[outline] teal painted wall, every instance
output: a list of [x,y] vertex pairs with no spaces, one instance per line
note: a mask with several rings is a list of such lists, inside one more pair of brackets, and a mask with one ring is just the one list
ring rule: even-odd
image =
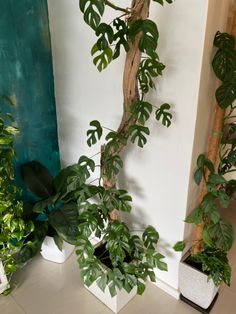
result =
[[[51,171],[55,175],[60,168],[57,132],[52,63],[47,4],[47,0],[0,0],[0,95],[9,95],[16,105],[11,111],[16,119],[16,123],[20,130],[21,134],[17,138],[15,142],[15,146],[17,153],[16,169],[17,177],[17,181],[20,182],[19,169],[19,165],[30,160],[38,160],[45,164]],[[0,108],[6,111],[10,111],[3,103],[0,103]]]

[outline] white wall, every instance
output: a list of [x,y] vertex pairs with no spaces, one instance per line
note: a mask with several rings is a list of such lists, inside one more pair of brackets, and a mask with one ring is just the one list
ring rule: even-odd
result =
[[[139,228],[147,224],[151,224],[157,228],[161,237],[161,251],[167,255],[169,269],[168,273],[158,272],[158,277],[170,287],[169,292],[171,293],[178,288],[178,263],[181,256],[173,252],[171,248],[176,241],[183,238],[184,230],[183,220],[186,213],[190,172],[192,165],[192,154],[196,122],[197,117],[197,127],[203,122],[202,132],[196,132],[195,143],[201,152],[205,144],[204,137],[207,132],[208,118],[210,109],[203,106],[199,93],[199,87],[205,93],[204,100],[207,104],[212,92],[208,96],[208,86],[211,91],[212,87],[208,80],[211,49],[211,43],[205,44],[206,52],[203,56],[208,8],[208,0],[177,0],[174,4],[162,7],[155,3],[152,4],[151,16],[157,23],[160,32],[159,53],[161,59],[167,66],[156,90],[150,97],[157,105],[167,101],[172,105],[174,117],[172,126],[168,129],[157,124],[154,120],[150,123],[151,135],[146,146],[142,149],[130,144],[124,155],[125,165],[119,180],[123,187],[128,189],[133,197],[134,203],[132,218],[132,223],[135,228]],[[99,147],[90,149],[86,145],[86,131],[91,120],[95,119],[100,120],[102,124],[113,129],[117,127],[121,118],[122,104],[122,71],[124,58],[111,64],[107,70],[100,74],[93,65],[89,52],[94,40],[94,36],[88,26],[84,23],[78,7],[78,0],[48,0],[53,55],[60,151],[63,165],[76,162],[81,154],[92,155],[99,151]],[[204,60],[203,71],[206,71],[207,88],[201,80],[202,59]],[[217,29],[217,18],[220,13],[219,9],[214,20],[213,34]],[[210,5],[214,2],[222,3],[226,0],[210,0]],[[198,112],[198,103],[201,108]],[[196,150],[193,155],[195,159]]]

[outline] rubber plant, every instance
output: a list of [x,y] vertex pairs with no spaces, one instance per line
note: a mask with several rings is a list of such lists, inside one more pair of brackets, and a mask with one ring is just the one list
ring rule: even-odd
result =
[[56,244],[61,251],[63,242],[64,241],[74,245],[78,235],[78,207],[73,197],[70,192],[70,187],[64,185],[67,177],[73,175],[73,169],[79,166],[76,165],[67,167],[59,171],[59,172],[54,178],[48,169],[43,164],[38,161],[29,161],[21,166],[21,173],[23,181],[33,196],[34,200],[25,204],[25,210],[28,218],[34,221],[35,225],[35,231],[30,236],[30,238],[34,238],[35,248],[31,253],[29,249],[21,250],[21,258],[26,260],[31,257],[32,257],[41,249],[41,245],[47,234],[53,237]]
[[[34,227],[33,223],[30,220],[26,222],[23,218],[23,203],[21,199],[21,190],[14,184],[14,175],[13,162],[16,155],[13,145],[14,137],[20,132],[16,127],[12,125],[13,119],[12,115],[9,113],[4,114],[0,110],[0,260],[3,263],[4,269],[9,281],[10,281],[12,274],[21,266],[18,262],[17,255],[22,248],[31,245],[31,242],[25,240],[28,235],[33,231]],[[1,104],[6,103],[13,105],[13,104],[10,98],[6,96],[1,96],[0,99]],[[6,295],[10,290],[5,290]]]
[[[236,180],[233,179],[227,180],[225,174],[236,171],[236,128],[234,111],[236,106],[233,104],[236,98],[236,61],[235,40],[233,36],[226,33],[217,32],[214,40],[214,44],[217,50],[212,63],[213,69],[218,79],[222,82],[216,91],[217,109],[215,113],[215,121],[209,147],[210,147],[208,155],[201,154],[198,158],[197,163],[197,168],[194,177],[197,184],[202,183],[202,189],[198,205],[186,219],[186,222],[196,225],[195,235],[193,243],[190,261],[193,261],[202,265],[202,270],[208,273],[216,286],[218,286],[223,282],[230,286],[231,268],[228,261],[227,254],[231,247],[233,242],[233,229],[230,223],[222,218],[220,212],[221,208],[227,208],[231,200],[235,198],[236,186]],[[178,251],[184,250],[185,242],[178,242],[174,248]]]
[[[117,131],[102,127],[99,121],[93,120],[90,124],[91,128],[87,132],[87,140],[88,146],[95,145],[105,132],[106,143],[101,146],[100,155],[100,177],[97,185],[87,183],[90,176],[95,169],[95,163],[93,159],[86,156],[81,156],[78,163],[74,168],[75,173],[67,179],[68,188],[77,198],[79,206],[79,234],[76,252],[84,281],[87,287],[96,281],[99,287],[104,291],[107,285],[112,296],[116,295],[117,291],[123,287],[129,293],[133,287],[137,287],[138,294],[143,294],[145,287],[145,281],[149,278],[155,282],[154,268],[167,271],[167,264],[163,261],[164,256],[155,250],[160,236],[153,226],[148,226],[140,237],[132,232],[126,224],[119,219],[119,211],[130,212],[132,207],[132,199],[126,190],[119,188],[117,184],[117,177],[123,162],[120,155],[130,141],[143,148],[150,132],[147,122],[152,115],[165,126],[169,127],[171,123],[170,105],[166,103],[158,107],[147,100],[149,90],[155,88],[156,78],[162,75],[165,66],[160,61],[156,51],[158,43],[159,34],[156,24],[148,18],[150,2],[154,2],[158,5],[171,4],[173,0],[133,0],[130,7],[121,7],[107,0],[79,0],[80,9],[83,14],[84,20],[91,28],[98,38],[91,50],[94,64],[99,71],[103,70],[114,60],[118,58],[123,50],[126,54],[123,77],[123,115]],[[100,239],[107,251],[108,257],[96,256],[96,250],[89,239],[94,235]],[[102,19],[106,9],[111,9],[117,12],[117,17],[106,23]],[[109,261],[109,270],[105,272],[102,264],[107,257]]]

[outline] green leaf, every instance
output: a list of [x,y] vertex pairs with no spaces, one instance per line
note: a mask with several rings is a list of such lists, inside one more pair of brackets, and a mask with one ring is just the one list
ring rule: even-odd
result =
[[113,156],[109,155],[105,158],[104,165],[105,175],[110,179],[114,176],[112,175],[117,175],[119,172],[120,168],[124,167],[123,166],[123,162],[119,155],[115,155]]
[[227,33],[222,33],[218,31],[217,32],[214,39],[214,46],[215,46],[219,48],[229,48],[233,49],[235,44],[235,40],[234,36]]
[[236,98],[236,89],[235,85],[236,78],[234,78],[229,81],[223,82],[223,84],[217,89],[215,94],[217,102],[222,109],[225,109],[231,106],[232,106],[232,104]]
[[214,246],[224,251],[228,251],[231,247],[233,242],[233,229],[231,224],[230,224],[226,221],[222,219],[220,219],[218,223],[207,227],[207,230],[211,238],[214,243]]
[[161,260],[166,257],[164,256],[160,253],[155,253],[153,257],[154,259],[154,263],[157,268],[163,271],[168,271],[168,268],[166,263],[162,261]]
[[118,18],[113,21],[113,24],[117,31],[114,35],[114,41],[117,41],[115,45],[114,53],[113,56],[113,60],[119,57],[120,53],[121,46],[123,46],[126,52],[128,52],[129,48],[128,40],[127,39],[128,29],[126,24],[125,21],[124,21],[119,18]]
[[168,112],[170,108],[170,105],[166,103],[162,104],[156,111],[156,118],[159,122],[160,119],[162,119],[162,124],[167,127],[169,127],[171,124],[172,114],[169,112]]
[[134,40],[135,36],[139,33],[141,32],[141,37],[139,43],[139,49],[150,56],[154,53],[157,47],[158,39],[159,35],[158,30],[156,24],[152,21],[148,19],[144,20],[137,20],[132,23],[130,27],[130,31],[129,34],[132,40]]
[[107,273],[103,273],[101,276],[96,282],[99,288],[104,292],[107,285]]
[[[164,0],[153,0],[153,1],[158,3],[162,5],[164,5]],[[174,0],[165,0],[166,2],[170,4],[173,3]]]
[[94,119],[91,123],[90,121],[90,126],[94,127],[96,129],[91,129],[87,131],[88,140],[87,141],[88,146],[90,146],[96,143],[98,139],[99,141],[102,135],[102,131],[103,131],[99,121],[95,120]]
[[136,139],[138,142],[138,146],[142,148],[146,144],[147,140],[144,134],[149,135],[150,133],[149,128],[139,125],[133,125],[129,127],[129,134],[131,137],[131,142],[134,143],[135,143]]
[[208,183],[216,185],[223,184],[227,183],[226,179],[221,175],[217,174],[210,174],[208,178]]
[[79,1],[80,9],[84,14],[84,19],[87,24],[92,28],[93,28],[95,31],[98,26],[100,22],[101,18],[102,14],[103,15],[105,7],[104,2],[100,0],[81,0]]
[[145,230],[142,236],[143,242],[144,242],[144,246],[148,249],[152,249],[154,250],[156,245],[158,242],[159,238],[159,234],[155,229],[154,227],[150,226],[148,226]]
[[152,113],[152,105],[148,102],[140,101],[136,101],[132,103],[131,109],[132,115],[136,118],[138,123],[142,125],[144,125],[146,121],[150,118],[150,114]]
[[161,62],[159,62],[157,54],[154,54],[154,57],[147,58],[142,61],[141,62],[139,68],[138,74],[138,78],[140,86],[140,88],[143,94],[149,93],[148,92],[150,87],[151,88],[155,88],[155,84],[153,80],[153,78],[155,78],[161,75],[165,67]]
[[52,212],[49,216],[49,221],[52,226],[56,231],[61,238],[67,242],[74,244],[76,243],[78,234],[78,211],[77,204],[72,202],[67,204],[62,204],[60,208],[59,209]]
[[53,239],[54,237],[54,241],[59,250],[62,251],[63,245],[63,239],[56,233],[55,232]]
[[220,218],[220,213],[217,211],[215,210],[211,212],[210,217],[211,215],[211,219],[215,225],[216,224],[219,222]]
[[108,142],[105,149],[106,149],[108,154],[109,154],[109,150],[112,148],[114,151],[119,149],[119,145],[125,145],[127,144],[127,140],[125,136],[120,132],[119,132],[112,131],[108,133],[105,139],[108,141]]
[[145,284],[139,280],[137,282],[137,293],[138,295],[142,295],[145,290]]
[[186,223],[192,223],[196,224],[196,225],[201,223],[203,220],[203,211],[201,207],[197,207],[199,208],[195,208],[190,215],[189,214],[185,220]]
[[197,185],[198,183],[198,186],[201,182],[204,174],[204,169],[202,168],[198,168],[194,173],[194,179]]
[[113,30],[111,26],[105,23],[101,23],[97,28],[95,34],[96,32],[96,36],[100,38],[97,40],[97,44],[96,44],[99,50],[105,50],[108,46],[109,48],[109,44],[112,44],[114,35],[113,32]]
[[108,65],[113,59],[113,52],[111,48],[109,47],[108,47],[103,50],[99,50],[99,49],[96,43],[92,48],[91,53],[93,57],[96,53],[96,57],[94,57],[93,62],[95,66],[96,64],[98,71],[99,69],[99,73],[100,72],[105,69]]
[[93,172],[94,172],[95,168],[95,162],[91,159],[84,155],[82,155],[79,159],[78,163],[83,169],[83,170],[86,174],[87,179],[89,176],[90,178],[90,171]]
[[232,50],[233,49],[228,49],[224,47],[223,49],[219,49],[215,55],[212,64],[215,74],[221,81],[225,81],[227,78],[231,78],[233,74],[236,67],[236,51]]
[[230,201],[230,197],[224,190],[220,190],[218,194],[219,196],[220,203],[223,208],[227,208],[229,205]]
[[186,245],[184,241],[180,241],[176,243],[173,247],[173,249],[177,252],[182,252],[184,250],[185,246]]
[[21,166],[21,171],[22,177],[25,183],[29,190],[37,196],[41,198],[47,198],[51,196],[55,195],[55,188],[53,182],[53,178],[49,171],[44,165],[37,161],[32,161],[26,163]]

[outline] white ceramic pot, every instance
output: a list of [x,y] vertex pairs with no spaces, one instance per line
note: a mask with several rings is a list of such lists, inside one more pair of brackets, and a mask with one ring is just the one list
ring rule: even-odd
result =
[[0,294],[4,292],[5,290],[9,288],[9,283],[7,279],[7,276],[6,276],[2,262],[0,260]]
[[95,281],[90,287],[85,286],[88,290],[102,302],[115,313],[118,313],[137,293],[137,289],[136,287],[132,289],[130,293],[128,293],[123,289],[119,290],[117,296],[111,297],[108,287],[107,286],[104,293],[97,285]]
[[208,276],[202,272],[194,268],[186,263],[185,261],[189,254],[188,252],[182,259],[180,263],[179,276],[179,286],[181,294],[186,298],[204,309],[208,308],[214,299],[219,289],[220,288],[215,286],[213,280],[208,280]]
[[40,252],[44,259],[54,262],[59,263],[63,263],[67,260],[74,250],[74,246],[63,241],[62,251],[59,250],[54,241],[53,237],[47,236],[46,236],[42,244],[41,251],[42,252]]

